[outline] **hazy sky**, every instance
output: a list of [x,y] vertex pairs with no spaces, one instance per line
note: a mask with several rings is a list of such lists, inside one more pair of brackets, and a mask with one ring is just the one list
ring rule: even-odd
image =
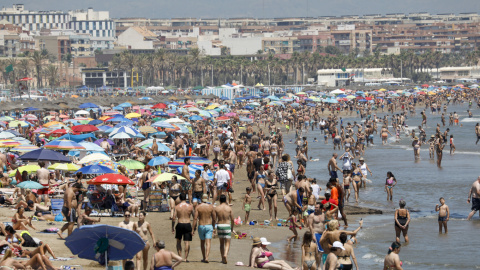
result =
[[108,10],[112,18],[131,17],[170,18],[188,17],[201,18],[267,17],[269,18],[286,17],[323,16],[353,15],[397,13],[409,13],[423,11],[433,14],[446,13],[480,12],[480,0],[82,0],[78,1],[66,0],[1,0],[1,6],[11,7],[15,3],[24,3],[27,10],[61,10],[84,9],[92,7],[96,10]]

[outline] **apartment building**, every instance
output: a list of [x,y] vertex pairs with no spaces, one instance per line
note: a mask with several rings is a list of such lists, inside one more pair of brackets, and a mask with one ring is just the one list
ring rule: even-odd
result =
[[21,26],[25,30],[34,32],[39,31],[43,28],[48,29],[62,29],[66,30],[70,28],[69,27],[70,16],[67,12],[59,11],[31,11],[25,10],[24,4],[14,4],[12,8],[3,7],[0,11],[0,20],[4,20],[8,21],[14,25]]

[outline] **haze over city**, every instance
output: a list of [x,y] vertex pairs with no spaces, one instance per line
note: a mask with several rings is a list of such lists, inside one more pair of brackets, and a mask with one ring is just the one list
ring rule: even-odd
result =
[[[95,10],[109,10],[113,18],[130,17],[169,18],[179,17],[208,18],[254,17],[259,18],[266,17],[270,18],[279,17],[331,16],[377,14],[398,13],[427,12],[434,14],[447,13],[480,12],[480,1],[474,0],[456,0],[453,5],[451,0],[409,0],[393,1],[359,0],[316,1],[310,0],[242,0],[238,1],[226,0],[215,0],[207,1],[185,0],[166,1],[146,0],[131,1],[127,0],[114,0],[96,1],[92,0],[76,1],[46,0],[41,1],[27,0],[21,2],[33,10],[62,10],[85,9],[92,6]],[[2,7],[9,7],[13,4],[17,4],[18,0],[3,0]]]

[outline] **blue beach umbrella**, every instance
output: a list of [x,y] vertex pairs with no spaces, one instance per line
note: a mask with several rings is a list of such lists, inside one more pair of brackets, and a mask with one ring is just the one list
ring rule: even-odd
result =
[[159,156],[150,160],[148,163],[149,166],[156,166],[165,164],[169,162],[170,160],[170,159],[164,156]]
[[144,249],[145,243],[143,239],[136,232],[131,230],[109,225],[100,224],[98,225],[86,225],[74,230],[72,234],[66,238],[65,245],[71,250],[72,254],[76,255],[80,258],[97,261],[100,254],[104,254],[110,260],[118,260],[131,259],[140,251]]
[[41,189],[45,188],[44,186],[37,182],[33,181],[24,181],[20,183],[16,186],[18,187],[26,189]]
[[58,152],[46,149],[37,149],[39,150],[34,150],[20,156],[19,159],[23,160],[24,161],[41,161],[39,160],[48,161],[70,162],[70,159],[67,157]]
[[91,165],[83,167],[82,168],[77,171],[77,172],[81,172],[84,174],[103,174],[112,173],[116,173],[116,172],[109,168],[105,166],[97,165]]
[[[197,170],[204,171],[203,166],[191,164],[191,165],[188,166],[189,170],[189,174],[190,178],[195,178],[195,171]],[[209,170],[207,171],[208,179],[205,180],[209,180],[213,181],[214,179],[214,174]],[[177,169],[176,169],[179,174],[181,174],[183,170],[183,167],[177,167]]]

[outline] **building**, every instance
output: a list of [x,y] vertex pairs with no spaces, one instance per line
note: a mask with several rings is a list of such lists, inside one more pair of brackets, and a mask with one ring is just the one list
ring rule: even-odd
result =
[[334,40],[334,46],[340,49],[343,53],[347,54],[353,51],[357,51],[361,53],[366,52],[364,51],[372,52],[372,30],[362,30],[356,29],[356,25],[338,25],[335,30],[331,30],[331,34]]
[[72,30],[79,34],[89,34],[91,38],[90,39],[90,44],[93,51],[98,50],[113,49],[116,35],[116,26],[113,20],[109,16],[109,11],[95,11],[91,8],[88,8],[86,12],[82,10],[69,12],[70,16],[71,16],[70,27]]
[[49,54],[57,58],[57,60],[65,59],[66,55],[71,54],[71,44],[69,36],[35,36],[35,40],[37,45],[38,50],[47,50]]
[[90,36],[89,34],[81,34],[77,35],[69,35],[71,47],[71,54],[73,57],[84,56],[92,56],[94,53],[91,45]]
[[83,85],[93,88],[99,88],[103,86],[111,88],[121,88],[128,87],[132,85],[137,85],[142,79],[141,74],[134,72],[133,81],[131,77],[131,72],[126,72],[122,70],[116,71],[111,71],[107,68],[83,68],[81,71],[82,75],[82,79]]
[[265,38],[263,39],[262,50],[264,52],[276,54],[284,54],[286,53],[291,54],[296,51],[298,51],[300,47],[298,38],[296,37],[274,37],[270,38]]
[[0,55],[7,57],[17,57],[24,53],[28,51],[31,52],[35,50],[35,43],[34,39],[26,34],[22,33],[23,34],[17,34],[3,35],[2,39],[1,30],[0,33],[0,44],[3,39],[3,54]]
[[[393,73],[389,70],[381,68],[366,68],[364,69],[322,69],[317,71],[318,79],[318,85],[330,87],[347,86],[354,83],[358,84],[369,83],[379,83],[396,81],[397,82],[402,82],[402,78],[394,78]],[[408,80],[404,78],[403,81]]]
[[160,42],[156,34],[149,30],[144,27],[133,26],[129,28],[118,36],[117,45],[124,46],[128,49],[154,49]]
[[4,20],[8,21],[14,25],[21,26],[25,30],[33,32],[39,32],[42,28],[49,29],[60,29],[65,30],[69,29],[70,16],[67,12],[59,11],[29,11],[25,9],[23,4],[14,4],[12,8],[7,8],[5,7],[0,10],[0,20]]
[[465,82],[476,82],[480,81],[480,67],[476,66],[468,66],[464,67],[444,67],[437,69],[430,69],[426,71],[434,78],[444,81],[448,83]]

